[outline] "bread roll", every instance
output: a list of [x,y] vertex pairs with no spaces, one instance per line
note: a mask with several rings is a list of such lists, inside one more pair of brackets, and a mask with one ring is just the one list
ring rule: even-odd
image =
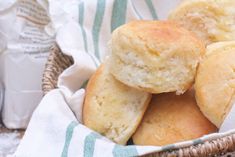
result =
[[193,32],[207,44],[219,41],[235,40],[235,8],[235,0],[185,0],[174,10],[170,13],[169,18],[170,20],[174,20],[178,22],[182,26]]
[[167,21],[133,21],[116,29],[112,35],[111,46],[112,52],[110,66],[111,72],[115,77],[117,79],[129,86],[152,93],[156,93],[171,92],[175,91],[180,94],[190,88],[193,83],[198,63],[205,52],[205,48],[202,42],[195,37],[192,33],[178,26],[174,23]]
[[217,131],[217,128],[209,121],[208,121],[200,111],[196,103],[193,92],[189,91],[182,95],[178,96],[173,93],[169,93],[154,95],[140,125],[135,133],[132,138],[135,144],[140,145],[153,145],[160,146],[170,144],[177,142],[194,139],[213,132]]
[[218,127],[220,127],[226,116],[229,112],[232,106],[235,102],[235,91],[234,93],[235,87],[235,40],[230,42],[226,42],[216,43],[212,45],[208,46],[207,50],[209,53],[205,59],[201,63],[198,69],[198,73],[197,73],[195,85],[196,97],[197,102],[201,110],[207,118],[211,121]]
[[206,56],[207,56],[214,53],[215,52],[221,51],[221,53],[224,52],[225,49],[229,49],[231,50],[234,45],[235,42],[233,41],[226,41],[222,42],[218,42],[213,44],[208,45],[206,48]]
[[151,98],[151,94],[133,89],[121,83],[114,78],[109,72],[108,68],[105,64],[100,67],[90,79],[86,90],[86,94],[83,111],[83,120],[85,125],[90,128],[96,131],[110,139],[119,144],[125,144],[132,135],[140,122],[147,107]]

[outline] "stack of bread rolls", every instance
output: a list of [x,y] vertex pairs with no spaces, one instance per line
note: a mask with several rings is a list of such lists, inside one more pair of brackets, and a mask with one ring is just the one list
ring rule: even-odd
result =
[[[170,14],[169,21],[133,21],[117,28],[112,34],[111,43],[111,54],[98,69],[88,82],[83,110],[83,121],[86,126],[100,133],[116,143],[125,145],[131,137],[135,145],[153,145],[160,146],[182,141],[194,139],[210,133],[216,132],[229,112],[235,100],[235,41],[225,41],[232,40],[234,36],[233,31],[233,26],[224,26],[220,25],[224,20],[231,24],[234,22],[231,18],[234,16],[233,11],[227,11],[235,4],[235,0],[224,0],[220,1],[212,0],[190,0],[184,2]],[[221,8],[226,6],[228,10]]]
[[195,87],[197,104],[205,116],[214,124],[219,128],[228,114],[232,106],[235,102],[235,61],[235,9],[235,0],[188,0],[182,2],[177,8],[170,13],[169,18],[170,19],[176,22],[180,25],[195,33],[195,35],[207,44],[206,54],[199,66],[195,81]]

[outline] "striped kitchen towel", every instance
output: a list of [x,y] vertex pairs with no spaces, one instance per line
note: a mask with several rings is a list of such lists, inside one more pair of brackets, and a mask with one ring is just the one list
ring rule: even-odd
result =
[[224,136],[235,132],[234,131],[218,134],[209,135],[193,141],[187,141],[161,147],[151,146],[138,146],[134,145],[124,146],[116,144],[106,138],[84,126],[82,123],[82,107],[85,91],[84,87],[87,81],[102,61],[109,53],[108,42],[111,37],[112,31],[119,26],[132,20],[141,19],[148,19],[152,20],[163,19],[167,16],[167,12],[177,4],[179,0],[87,0],[37,0],[47,11],[51,19],[52,23],[45,28],[50,35],[55,34],[58,45],[64,53],[72,56],[74,60],[74,64],[63,72],[60,76],[58,82],[58,88],[48,93],[43,99],[34,113],[24,137],[17,150],[13,156],[18,157],[129,157],[142,155],[154,152],[179,148],[201,143],[205,141]]

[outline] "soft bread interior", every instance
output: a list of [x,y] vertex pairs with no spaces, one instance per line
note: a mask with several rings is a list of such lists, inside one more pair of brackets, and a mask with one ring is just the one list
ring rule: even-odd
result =
[[134,132],[140,122],[150,100],[151,94],[134,89],[127,86],[118,81],[111,75],[107,66],[103,64],[92,77],[88,84],[86,96],[84,106],[83,112],[83,116],[84,124],[90,128],[96,131],[119,144],[125,144]]

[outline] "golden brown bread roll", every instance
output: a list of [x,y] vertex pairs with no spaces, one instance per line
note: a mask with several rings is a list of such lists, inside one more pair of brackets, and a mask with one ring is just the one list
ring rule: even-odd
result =
[[185,0],[174,10],[170,13],[169,18],[171,20],[177,21],[180,25],[184,27],[193,32],[207,44],[215,42],[220,41],[235,40],[235,19],[234,21],[235,15],[235,0]]
[[125,144],[132,135],[140,122],[147,107],[151,98],[151,94],[133,89],[125,85],[118,81],[110,74],[107,66],[104,64],[98,68],[98,69],[89,81],[86,91],[86,94],[83,111],[83,120],[85,125],[90,128],[96,131],[110,139],[119,144]]
[[222,42],[213,44],[208,46],[207,49],[208,54],[205,58],[200,64],[199,66],[195,84],[196,98],[198,104],[201,110],[208,119],[212,122],[218,127],[220,127],[226,116],[229,112],[232,106],[235,101],[235,92],[234,94],[235,86],[235,41],[231,41],[229,42]]
[[178,26],[175,23],[167,21],[134,21],[117,28],[112,35],[111,45],[112,53],[110,61],[110,71],[115,77],[117,79],[129,86],[152,93],[175,92],[175,91],[180,94],[187,90],[193,84],[197,66],[205,51],[204,44],[199,40],[190,32],[185,29]]
[[208,121],[200,111],[197,105],[194,97],[194,93],[191,91],[189,91],[184,94],[179,96],[175,95],[175,93],[169,93],[154,95],[140,125],[135,133],[132,138],[135,144],[140,145],[153,145],[160,146],[182,141],[194,139],[202,136],[216,131],[218,129],[209,121]]

